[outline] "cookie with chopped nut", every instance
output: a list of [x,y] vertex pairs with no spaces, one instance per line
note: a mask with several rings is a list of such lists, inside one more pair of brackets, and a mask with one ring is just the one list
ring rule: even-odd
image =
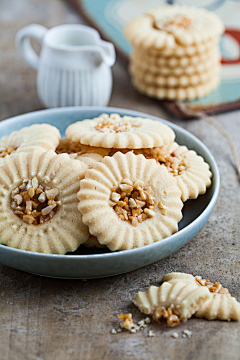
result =
[[[197,155],[195,151],[191,150],[188,150],[186,146],[181,146],[174,142],[174,143],[160,147],[156,147],[151,149],[138,149],[132,150],[135,155],[143,154],[148,159],[155,159],[160,164],[166,166],[168,172],[174,176],[182,193],[182,201],[184,202],[189,199],[196,199],[199,194],[204,194],[207,188],[211,185],[211,180],[212,174],[209,169],[209,165],[204,160],[201,156]],[[113,148],[109,153],[109,156],[113,156],[118,150]],[[128,149],[118,149],[124,154],[131,150]]]
[[187,283],[194,283],[200,287],[205,287],[209,291],[211,296],[207,301],[203,302],[199,308],[194,315],[200,318],[205,318],[209,320],[219,319],[220,320],[240,320],[240,304],[235,298],[231,296],[227,289],[222,286],[220,282],[212,283],[208,279],[204,279],[200,276],[194,276],[190,274],[180,273],[170,273],[165,275],[162,279],[163,282],[175,283],[179,281]]
[[75,142],[96,147],[111,148],[128,148],[133,149],[154,147],[172,143],[174,141],[175,135],[172,129],[159,121],[137,117],[125,116],[121,117],[117,114],[106,115],[108,114],[103,114],[98,117],[93,119],[88,119],[71,124],[66,131],[67,138]]
[[202,303],[210,298],[210,292],[205,288],[199,288],[199,286],[193,282],[186,283],[182,281],[179,281],[172,284],[168,282],[164,282],[160,287],[155,286],[151,286],[147,292],[139,292],[133,301],[133,302],[140,310],[143,314],[151,314],[154,320],[159,321],[166,318],[168,326],[173,327],[179,325],[180,321],[187,321],[199,308]]
[[64,254],[70,251],[75,251],[79,245],[88,239],[89,235],[87,226],[82,223],[81,214],[77,211],[78,205],[77,193],[80,187],[80,181],[84,176],[86,168],[85,164],[75,160],[71,160],[67,154],[58,155],[52,150],[45,152],[35,150],[30,153],[21,153],[14,159],[8,158],[0,168],[0,243],[12,247],[23,250],[45,253],[58,254]]
[[78,196],[80,202],[78,207],[83,216],[82,220],[89,228],[90,233],[98,238],[100,245],[107,245],[111,251],[132,249],[153,243],[171,235],[178,230],[178,223],[182,217],[181,211],[183,204],[180,198],[182,194],[176,184],[176,180],[168,172],[166,167],[158,165],[155,160],[148,160],[142,155],[137,156],[130,152],[123,154],[119,152],[112,157],[106,157],[99,163],[94,164],[93,168],[86,171],[85,179],[81,181]]
[[126,26],[124,32],[126,37],[134,47],[140,47],[146,50],[161,50],[166,48],[171,50],[171,54],[175,54],[178,47],[184,47],[195,46],[196,48],[203,43],[206,43],[220,37],[224,30],[224,26],[220,18],[215,14],[205,9],[180,5],[166,5],[149,10],[143,15],[130,21]]
[[73,142],[73,141],[66,138],[62,139],[61,139],[56,151],[57,154],[67,153],[70,157],[72,159],[79,160],[86,164],[87,168],[91,168],[95,162],[102,161],[103,157],[108,155],[109,151],[109,149],[105,149],[100,147],[94,147],[80,144],[79,142]]
[[44,151],[52,149],[53,151],[58,146],[61,136],[59,130],[55,127],[48,124],[35,124],[28,127],[21,128],[21,130],[12,132],[9,136],[5,136],[0,139],[0,165],[3,164],[5,159],[10,157],[14,157],[21,152],[30,152],[34,150],[40,150]]

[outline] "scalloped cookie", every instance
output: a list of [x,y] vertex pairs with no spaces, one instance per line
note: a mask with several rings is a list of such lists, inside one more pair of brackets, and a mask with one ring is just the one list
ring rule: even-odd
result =
[[174,49],[178,46],[189,46],[201,44],[212,40],[218,37],[223,33],[224,29],[223,23],[217,15],[202,8],[190,7],[182,5],[166,5],[148,11],[142,16],[132,20],[126,25],[124,33],[126,37],[134,47],[140,47],[146,49],[151,49],[160,50],[164,48]]
[[[199,54],[197,54],[190,56],[184,56],[180,57],[176,56],[168,57],[170,56],[165,56],[160,52],[155,54],[155,56],[150,54],[147,52],[139,48],[135,48],[133,52],[132,52],[130,56],[131,62],[137,64],[142,65],[142,67],[146,69],[151,68],[156,68],[158,72],[163,68],[167,68],[170,70],[179,69],[183,69],[188,72],[189,67],[193,67],[193,69],[199,69],[195,66],[197,66],[201,63],[205,64],[208,63],[210,59],[214,59],[219,60],[221,57],[220,51],[214,47],[212,50],[212,48]],[[178,75],[179,73],[175,74]]]
[[180,273],[170,273],[165,275],[162,279],[163,282],[174,283],[178,282],[193,283],[199,286],[208,289],[211,295],[209,299],[201,304],[201,305],[194,315],[200,318],[205,318],[209,320],[219,319],[220,320],[240,320],[240,303],[233,297],[229,293],[227,289],[222,287],[222,285],[218,282],[214,284],[207,279],[202,279],[201,276],[194,276],[190,274]]
[[77,193],[80,187],[80,181],[85,175],[86,166],[79,161],[71,160],[67,154],[56,155],[54,151],[50,150],[46,152],[36,150],[30,153],[21,153],[13,159],[8,158],[0,168],[0,243],[12,247],[23,250],[45,253],[56,254],[64,254],[70,251],[75,251],[81,243],[85,242],[88,238],[89,234],[87,226],[83,224],[80,213],[78,211],[78,204]]
[[25,127],[18,131],[13,131],[10,135],[2,137],[0,140],[0,165],[3,164],[5,159],[10,157],[14,157],[21,152],[30,152],[34,150],[40,150],[44,151],[52,149],[53,151],[58,146],[61,136],[59,130],[55,127],[48,124],[35,124],[28,127]]
[[57,154],[67,153],[69,155],[71,159],[79,160],[84,163],[89,168],[91,168],[95,162],[102,161],[103,157],[108,155],[109,151],[110,150],[98,147],[94,147],[80,144],[79,142],[73,142],[73,141],[66,138],[62,139],[61,139],[56,151]]
[[132,80],[133,86],[140,92],[150,97],[159,99],[180,100],[192,100],[206,95],[218,87],[220,80],[218,76],[214,76],[209,82],[201,84],[195,86],[185,87],[179,87],[173,88],[158,86],[154,86],[146,84],[138,79],[134,77]]
[[111,114],[110,116],[106,114],[103,114],[98,117],[93,119],[88,119],[72,124],[67,128],[66,133],[67,138],[75,142],[96,147],[111,148],[128,148],[132,149],[139,148],[149,148],[156,146],[160,146],[174,142],[175,135],[172,129],[168,126],[158,121],[137,117],[126,116],[121,117],[117,114]]
[[[145,292],[139,292],[133,302],[140,310],[143,314],[151,314],[156,321],[158,321],[163,317],[167,318],[169,326],[176,326],[179,324],[179,320],[186,321],[197,311],[202,303],[210,298],[210,292],[205,288],[199,288],[199,286],[193,282],[186,283],[182,281],[179,281],[172,284],[168,282],[164,282],[160,287],[152,286]],[[175,315],[179,318],[171,318],[171,315]],[[163,315],[165,310],[165,316]]]
[[[148,70],[144,69],[140,66],[139,67],[132,63],[129,68],[130,73],[137,82],[141,82],[147,85],[172,88],[173,87],[177,88],[195,86],[206,83],[210,82],[215,72],[216,77],[220,70],[219,64],[215,63],[215,66],[198,71],[194,73],[195,70],[193,66],[192,74],[184,73],[185,69],[177,68],[176,71],[183,70],[180,74],[175,74],[175,69],[172,69],[160,67],[159,73],[150,72],[152,68],[148,67]],[[199,68],[203,68],[203,64],[199,64]],[[191,67],[187,67],[187,73],[191,68]],[[163,73],[166,71],[167,75]]]
[[183,205],[180,199],[181,193],[176,184],[176,180],[170,175],[164,166],[160,166],[153,160],[148,160],[142,155],[135,156],[131,151],[124,155],[119,152],[112,157],[105,157],[101,163],[95,163],[92,169],[86,171],[85,179],[81,181],[78,196],[80,201],[78,209],[83,216],[82,220],[89,228],[90,233],[98,238],[100,245],[107,245],[111,251],[130,249],[140,247],[160,240],[172,234],[178,230],[178,223],[182,217],[181,209]]

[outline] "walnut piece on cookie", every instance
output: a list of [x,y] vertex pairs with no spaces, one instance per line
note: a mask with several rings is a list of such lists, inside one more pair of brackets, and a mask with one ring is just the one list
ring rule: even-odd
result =
[[21,153],[14,159],[8,158],[0,168],[0,243],[12,247],[23,250],[54,254],[64,254],[70,251],[75,251],[79,245],[88,239],[89,235],[87,226],[82,223],[81,216],[77,210],[78,204],[77,193],[80,187],[80,180],[84,177],[86,166],[79,161],[71,160],[67,154],[56,155],[52,149],[46,152],[36,150],[30,153]]
[[201,305],[194,315],[201,318],[203,317],[209,320],[219,319],[220,320],[240,320],[240,303],[233,297],[229,293],[227,289],[222,287],[222,285],[218,282],[214,284],[207,279],[203,279],[199,276],[194,276],[190,274],[180,273],[170,273],[165,275],[162,279],[163,282],[174,283],[179,281],[187,283],[194,283],[200,287],[204,287],[207,288],[211,295],[209,299],[203,303]]
[[129,148],[133,149],[138,148],[150,148],[156,146],[161,146],[173,142],[175,137],[173,130],[168,126],[158,121],[137,117],[126,116],[121,117],[117,114],[106,115],[108,114],[103,114],[98,117],[93,119],[88,119],[72,124],[67,128],[66,133],[67,138],[75,142],[96,147],[111,148]]
[[147,160],[141,155],[136,156],[131,151],[125,155],[119,152],[112,157],[105,157],[101,163],[94,164],[93,168],[86,171],[85,179],[81,181],[78,196],[80,202],[78,207],[83,216],[83,221],[89,228],[90,233],[98,238],[99,243],[103,245],[107,245],[111,251],[130,249],[140,247],[160,240],[172,234],[178,230],[178,223],[181,219],[182,215],[181,210],[183,205],[181,199],[181,193],[176,184],[176,180],[168,172],[164,166],[159,166],[155,160]]
[[10,135],[2,137],[0,140],[0,165],[4,163],[5,159],[10,157],[14,157],[21,152],[30,152],[34,150],[40,150],[44,151],[52,149],[53,151],[58,146],[61,136],[59,130],[55,127],[48,124],[35,124],[28,127],[25,127],[18,131],[13,131]]

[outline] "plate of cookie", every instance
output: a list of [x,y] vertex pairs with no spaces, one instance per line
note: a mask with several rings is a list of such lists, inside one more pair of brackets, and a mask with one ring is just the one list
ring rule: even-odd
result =
[[164,258],[181,248],[197,234],[205,224],[214,208],[219,193],[220,179],[217,165],[211,153],[203,143],[193,135],[179,126],[153,116],[131,110],[105,107],[69,107],[32,112],[0,122],[0,263],[24,271],[45,276],[64,278],[95,278],[115,275],[134,270]]

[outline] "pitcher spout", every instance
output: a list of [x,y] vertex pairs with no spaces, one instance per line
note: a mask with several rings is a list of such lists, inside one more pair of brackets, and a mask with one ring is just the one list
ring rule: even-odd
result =
[[99,46],[100,47],[96,50],[98,51],[102,61],[108,66],[111,67],[113,66],[116,60],[116,56],[115,51],[113,44],[105,41],[101,40]]

